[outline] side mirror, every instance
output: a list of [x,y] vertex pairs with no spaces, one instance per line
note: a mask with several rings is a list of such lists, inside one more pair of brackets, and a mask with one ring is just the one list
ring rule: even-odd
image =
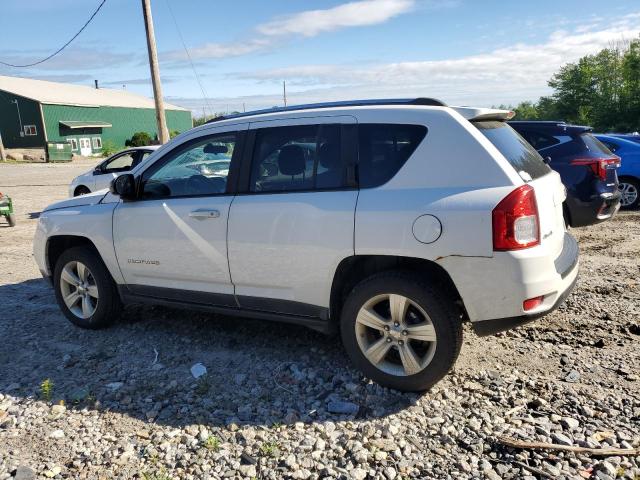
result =
[[547,157],[543,157],[543,159],[544,163],[548,165],[550,164],[552,160],[550,156],[545,156]]
[[124,174],[117,177],[111,182],[110,187],[110,192],[114,194],[118,195],[124,200],[134,200],[136,197],[136,184],[134,176],[131,174]]

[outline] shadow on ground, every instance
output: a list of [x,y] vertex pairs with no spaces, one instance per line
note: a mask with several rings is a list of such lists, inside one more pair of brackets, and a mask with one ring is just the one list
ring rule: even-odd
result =
[[[51,289],[44,279],[0,286],[0,338],[5,339],[0,346],[0,393],[25,398],[43,398],[41,384],[46,378],[53,382],[51,401],[64,400],[69,407],[108,410],[142,421],[180,427],[190,424],[225,425],[231,423],[261,425],[285,424],[300,421],[307,423],[345,418],[326,409],[330,402],[347,402],[343,407],[357,406],[357,411],[350,418],[362,419],[388,415],[417,402],[418,396],[390,391],[366,382],[350,365],[336,337],[330,338],[304,328],[285,324],[219,316],[154,307],[136,307],[128,309],[122,319],[109,329],[97,331],[82,330],[72,325],[59,311]],[[201,363],[208,369],[205,376],[195,380],[189,369],[196,363]]]

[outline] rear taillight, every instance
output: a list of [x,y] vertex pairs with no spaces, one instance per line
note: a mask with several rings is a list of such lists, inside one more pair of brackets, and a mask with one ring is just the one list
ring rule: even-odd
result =
[[496,206],[492,213],[493,241],[493,247],[495,251],[517,250],[531,247],[540,244],[539,227],[539,218],[534,188],[528,185],[522,185],[513,191]]
[[615,157],[597,158],[579,158],[571,161],[571,165],[588,166],[593,172],[595,176],[601,180],[606,180],[606,172],[608,168],[619,168],[621,164],[620,161],[620,157],[614,156]]

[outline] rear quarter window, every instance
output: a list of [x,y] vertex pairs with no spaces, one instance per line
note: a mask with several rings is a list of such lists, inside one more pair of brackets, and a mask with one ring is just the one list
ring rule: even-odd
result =
[[540,155],[530,144],[511,127],[506,123],[499,121],[481,121],[473,123],[479,130],[503,155],[520,176],[527,181],[527,175],[533,179],[541,177],[549,173],[552,170],[545,164]]

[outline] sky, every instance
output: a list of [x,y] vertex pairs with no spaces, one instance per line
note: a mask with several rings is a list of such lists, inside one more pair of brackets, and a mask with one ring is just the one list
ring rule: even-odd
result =
[[[283,103],[282,81],[286,81],[288,104],[367,98],[434,97],[453,105],[489,106],[537,99],[551,92],[546,82],[562,65],[616,43],[636,38],[640,33],[640,3],[636,0],[547,0],[525,1],[499,0],[328,0],[324,1],[258,0],[151,0],[164,97],[169,102],[192,109],[196,116],[272,107]],[[103,88],[121,88],[152,97],[141,2],[137,0],[109,0],[83,33],[59,55],[39,66],[27,68],[0,67],[0,74],[88,85],[97,79]],[[3,25],[0,31],[0,61],[18,64],[40,60],[64,44],[86,21],[101,0],[2,0]]]

